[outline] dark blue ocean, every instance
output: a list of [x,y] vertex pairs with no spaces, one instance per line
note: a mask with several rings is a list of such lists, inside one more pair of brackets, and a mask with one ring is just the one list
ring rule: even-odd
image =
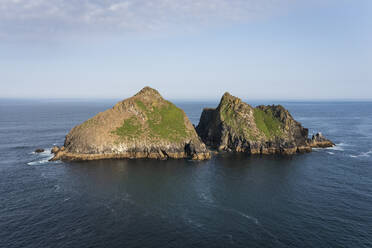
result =
[[[287,157],[251,156],[232,154],[218,155],[209,161],[197,162],[186,160],[155,161],[149,160],[114,160],[72,163],[58,162],[48,162],[52,145],[62,145],[66,134],[74,126],[115,104],[115,100],[77,101],[43,100],[0,100],[0,248],[81,247],[280,247],[372,247],[372,102],[248,102],[254,105],[265,103],[280,103],[290,110],[293,116],[312,132],[320,131],[338,145],[332,149],[316,149],[313,153]],[[203,107],[215,107],[218,103],[186,102],[175,102],[179,107],[183,108],[193,123],[197,124]],[[48,150],[41,154],[32,153],[37,147]]]

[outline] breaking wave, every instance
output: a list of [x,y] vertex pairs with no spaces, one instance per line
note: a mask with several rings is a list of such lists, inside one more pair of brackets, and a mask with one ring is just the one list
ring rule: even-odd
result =
[[48,163],[51,158],[53,158],[53,154],[51,153],[51,149],[49,148],[47,149],[45,149],[44,152],[38,153],[34,152],[30,153],[34,155],[38,158],[37,159],[32,161],[26,164],[29,165],[40,165]]
[[335,145],[336,146],[325,148],[328,150],[340,151],[344,151],[345,149],[345,147],[351,146],[351,145],[344,143],[339,143]]
[[372,149],[371,151],[365,152],[363,152],[358,155],[350,155],[351,158],[359,158],[366,157],[370,157],[372,153]]

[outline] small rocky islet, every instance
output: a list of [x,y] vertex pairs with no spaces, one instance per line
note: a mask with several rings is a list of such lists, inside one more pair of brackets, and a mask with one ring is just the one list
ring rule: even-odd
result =
[[51,160],[77,160],[82,161],[87,160],[137,158],[162,159],[177,159],[186,158],[196,160],[206,160],[211,158],[211,150],[231,152],[242,152],[250,154],[279,154],[286,155],[298,153],[309,152],[315,147],[324,148],[334,146],[334,143],[324,137],[319,133],[308,139],[308,129],[302,127],[300,123],[295,120],[285,108],[279,105],[252,107],[226,92],[216,109],[203,109],[199,124],[195,128],[186,115],[184,111],[162,97],[158,91],[149,87],[145,87],[134,96],[117,103],[114,107],[98,114],[92,118],[73,128],[66,136],[64,146],[51,148],[54,156]]
[[209,159],[211,155],[208,149],[198,136],[194,127],[184,112],[172,103],[164,99],[156,90],[149,87],[146,87],[132,97],[117,103],[113,108],[100,113],[88,120],[72,129],[67,135],[65,139],[64,146],[60,148],[56,147],[53,148],[54,158],[51,160],[86,160],[132,158],[172,159],[187,158],[198,160],[202,160]]
[[240,99],[225,92],[217,108],[208,108],[203,110],[198,126],[196,128],[197,132],[205,144],[210,147],[219,151],[236,152],[243,152],[251,154],[277,154],[288,155],[298,153],[311,152],[312,148],[322,147],[322,148],[334,146],[333,142],[325,138],[319,133],[308,139],[308,129],[304,127],[292,117],[290,113],[282,105],[260,106],[254,108]]

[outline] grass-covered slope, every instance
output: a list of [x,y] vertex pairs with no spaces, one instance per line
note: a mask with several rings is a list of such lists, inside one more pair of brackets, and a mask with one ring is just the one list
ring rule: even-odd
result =
[[[77,128],[90,130],[95,128],[104,126],[108,119],[113,123],[122,120],[119,126],[112,129],[110,133],[116,138],[118,142],[126,140],[151,140],[155,142],[158,140],[173,142],[179,142],[187,138],[189,133],[193,131],[188,119],[183,111],[172,103],[162,98],[158,92],[150,88],[145,88],[133,97],[120,102],[112,109],[104,112],[88,120]],[[99,118],[101,114],[103,118]]]
[[135,138],[143,134],[143,130],[141,124],[136,117],[133,116],[133,117],[124,120],[123,125],[115,129],[112,133],[124,138]]
[[188,131],[185,125],[185,116],[183,111],[170,102],[166,101],[156,104],[146,104],[139,99],[133,100],[141,113],[141,115],[133,116],[131,118],[124,120],[123,125],[117,128],[113,133],[123,138],[129,138],[144,137],[150,139],[162,139],[177,142],[187,137]]
[[264,134],[267,138],[272,139],[276,137],[281,137],[283,134],[283,124],[278,118],[274,116],[272,111],[270,109],[266,111],[263,110],[259,108],[255,108],[254,111],[254,119],[257,129]]
[[149,135],[156,138],[165,139],[172,141],[179,141],[183,139],[187,136],[187,130],[185,124],[185,115],[183,111],[170,102],[166,101],[160,106],[147,106],[142,102],[140,100],[136,100],[136,103],[141,109],[146,116],[147,120],[146,124],[148,129]]
[[260,106],[256,108],[253,108],[249,105],[241,101],[241,99],[232,96],[227,92],[222,98],[217,110],[222,124],[234,131],[237,135],[242,136],[251,140],[270,139],[274,139],[278,137],[282,137],[284,133],[284,127],[285,123],[281,122],[278,116],[275,115],[272,108],[277,108],[273,105],[271,109],[264,106]]

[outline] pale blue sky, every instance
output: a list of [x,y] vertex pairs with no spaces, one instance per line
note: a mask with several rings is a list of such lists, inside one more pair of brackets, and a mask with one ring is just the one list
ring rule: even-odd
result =
[[0,0],[0,97],[11,98],[124,98],[132,95],[146,85],[156,88],[166,97],[172,99],[217,99],[226,91],[246,99],[280,99],[284,100],[319,99],[372,99],[372,1],[368,0],[216,0],[155,0],[151,1],[137,0],[68,1],[56,0]]

